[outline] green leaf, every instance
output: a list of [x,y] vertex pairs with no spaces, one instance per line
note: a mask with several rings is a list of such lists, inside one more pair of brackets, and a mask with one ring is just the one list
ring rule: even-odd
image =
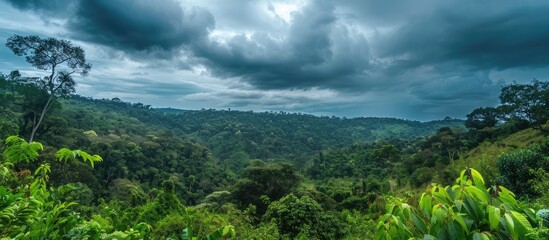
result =
[[481,210],[477,201],[476,201],[469,196],[467,195],[466,194],[463,201],[464,203],[464,205],[463,205],[467,213],[475,222],[480,223],[483,218],[483,213],[482,215]]
[[190,228],[186,228],[182,230],[182,235],[181,239],[184,240],[191,240],[192,236],[192,230],[188,229]]
[[78,157],[79,157],[85,162],[89,162],[92,168],[94,167],[94,162],[99,162],[103,160],[99,155],[91,155],[88,153],[84,151],[80,150],[72,150],[65,148],[61,148],[63,149],[58,150],[55,156],[60,161],[74,160]]
[[431,235],[427,234],[425,234],[423,238],[425,240],[437,240],[437,238]]
[[515,224],[512,217],[511,216],[507,211],[504,215],[505,217],[505,221],[512,237],[514,238],[512,239],[517,239],[517,233],[515,228]]
[[463,188],[465,189],[465,190],[478,198],[483,202],[481,203],[488,203],[490,200],[490,196],[486,190],[484,190],[480,189],[475,186],[467,186]]
[[499,224],[500,216],[500,209],[495,207],[491,205],[488,205],[487,208],[488,216],[489,218],[490,230],[494,230],[498,228]]
[[462,225],[456,221],[453,221],[449,223],[448,227],[449,237],[450,235],[452,239],[466,239],[466,232],[461,229],[463,227],[459,226]]
[[473,236],[473,240],[490,240],[490,235],[487,233],[483,232],[481,233],[475,233]]
[[474,183],[476,184],[474,185],[478,187],[483,186],[480,188],[485,188],[485,182],[481,174],[476,170],[472,168],[470,168]]
[[528,230],[531,230],[532,228],[531,224],[530,223],[524,215],[520,214],[520,213],[515,211],[511,211],[512,216],[517,220],[517,224],[518,223]]
[[443,188],[439,186],[437,186],[432,188],[431,193],[432,197],[439,203],[444,204],[451,204],[451,200],[449,196],[446,191],[447,189],[448,188]]
[[8,146],[3,153],[3,155],[7,162],[14,164],[19,162],[24,161],[28,163],[35,160],[39,155],[38,151],[44,150],[42,144],[36,142],[28,143],[23,139],[16,136],[11,136],[6,139],[6,144]]
[[419,217],[414,213],[412,213],[412,219],[415,225],[419,230],[419,231],[423,232],[427,232],[427,230],[426,223]]
[[459,224],[463,230],[464,231],[468,234],[469,234],[469,230],[470,231],[468,226],[465,222],[462,216],[458,214],[455,214],[454,216],[454,220],[459,223]]
[[74,159],[74,157],[73,153],[70,149],[66,148],[62,148],[58,150],[55,156],[58,160],[62,161],[66,161],[70,159]]
[[423,193],[420,199],[419,205],[422,211],[426,217],[430,218],[431,216],[430,211],[431,213],[432,205],[432,200],[431,196],[426,194],[427,193]]
[[537,218],[534,210],[530,208],[526,208],[522,209],[523,213],[526,214],[529,219],[530,222],[534,222],[538,221],[535,219]]

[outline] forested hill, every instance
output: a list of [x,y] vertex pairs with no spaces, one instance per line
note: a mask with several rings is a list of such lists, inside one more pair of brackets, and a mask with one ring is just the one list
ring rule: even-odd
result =
[[[132,129],[145,135],[147,129],[153,131],[163,129],[181,137],[192,139],[207,146],[212,150],[214,157],[224,160],[238,168],[244,166],[248,159],[284,159],[292,161],[301,159],[317,153],[323,149],[348,146],[356,142],[370,141],[387,138],[411,139],[432,134],[442,127],[463,127],[464,121],[456,119],[452,119],[424,122],[406,120],[391,118],[357,118],[323,117],[305,114],[277,112],[264,112],[217,110],[182,110],[167,108],[154,109],[147,105],[124,102],[117,99],[109,100],[100,100],[74,96],[69,100],[64,102],[65,109],[83,109],[93,113],[91,117],[96,119],[94,129],[90,124],[86,127],[82,126],[83,130],[94,130],[101,134],[106,130],[101,127],[101,119],[110,119],[104,114],[116,114],[119,118],[134,119],[148,125],[146,129]],[[126,123],[110,130],[129,128]],[[109,123],[110,128],[117,123]],[[127,122],[122,119],[118,122]]]
[[182,125],[182,129],[186,132],[197,133],[206,130],[204,126],[216,128],[223,125],[228,126],[238,124],[234,127],[250,128],[254,125],[259,125],[255,133],[277,131],[272,133],[278,133],[298,135],[303,134],[317,134],[326,139],[336,140],[345,146],[355,141],[363,141],[384,138],[413,138],[432,134],[441,127],[450,127],[463,126],[465,121],[458,119],[449,119],[424,122],[384,117],[366,117],[350,118],[331,116],[317,116],[308,114],[280,112],[262,112],[206,109],[200,110],[182,110],[170,108],[154,108],[153,110],[160,112],[166,116],[173,115]]
[[[426,122],[421,122],[390,118],[356,118],[322,117],[305,114],[301,114],[278,112],[247,112],[246,111],[211,110],[183,111],[171,116],[185,133],[202,141],[218,156],[222,158],[241,157],[246,154],[253,158],[298,158],[327,148],[348,146],[356,142],[369,141],[378,139],[391,138],[409,139],[432,134],[442,127],[464,126],[462,120],[445,120]],[[163,109],[155,109],[164,113],[174,113]],[[235,157],[230,154],[237,154]]]

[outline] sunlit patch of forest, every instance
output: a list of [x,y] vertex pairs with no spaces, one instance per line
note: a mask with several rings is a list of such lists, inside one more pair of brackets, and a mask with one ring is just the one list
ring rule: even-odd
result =
[[[280,112],[249,112],[207,109],[194,111],[153,108],[145,104],[125,102],[119,99],[94,99],[76,95],[71,73],[86,74],[90,69],[82,55],[68,42],[56,42],[52,49],[71,49],[75,51],[59,51],[72,60],[58,63],[40,55],[39,49],[27,48],[42,39],[10,37],[13,53],[36,58],[30,64],[52,74],[42,79],[25,79],[16,71],[0,76],[0,233],[1,239],[500,239],[549,239],[549,136],[549,82],[535,80],[528,84],[510,84],[502,87],[499,107],[479,107],[466,116],[466,120],[449,119],[425,122],[388,118],[344,118]],[[67,65],[74,72],[56,72],[55,67]]]

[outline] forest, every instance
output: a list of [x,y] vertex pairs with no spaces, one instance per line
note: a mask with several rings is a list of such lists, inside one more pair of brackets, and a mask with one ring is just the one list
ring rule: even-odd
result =
[[[85,60],[82,50],[67,42],[14,35],[6,44],[17,56],[24,56],[31,65],[49,74],[43,78],[25,78],[16,70],[0,77],[0,239],[549,239],[549,82],[536,80],[526,84],[513,83],[502,86],[497,107],[479,106],[461,120],[449,118],[426,122],[371,117],[349,118],[281,112],[260,112],[210,109],[188,110],[152,107],[143,103],[125,102],[118,98],[98,99],[77,95],[72,73],[86,75],[91,67]],[[56,71],[61,65],[75,71]],[[45,50],[31,44],[46,44]],[[49,58],[58,53],[60,58]]]

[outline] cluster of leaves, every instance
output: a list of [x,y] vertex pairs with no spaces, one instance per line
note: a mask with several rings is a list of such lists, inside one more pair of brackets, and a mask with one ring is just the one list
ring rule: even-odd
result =
[[266,214],[262,217],[274,222],[278,228],[280,233],[289,237],[294,238],[301,234],[310,238],[319,239],[340,239],[343,235],[342,228],[340,221],[330,214],[326,213],[318,203],[312,199],[306,196],[298,198],[292,194],[289,194],[281,199],[270,204]]
[[[73,212],[73,207],[78,203],[63,201],[62,197],[75,188],[71,185],[63,186],[58,188],[48,187],[48,181],[51,171],[50,164],[42,163],[32,172],[26,169],[17,172],[15,167],[21,163],[28,163],[36,161],[39,157],[40,152],[43,148],[42,144],[36,142],[28,143],[19,137],[11,136],[6,139],[5,146],[0,163],[0,171],[2,176],[0,182],[0,224],[0,236],[18,239],[54,239],[63,237],[83,222],[79,215]],[[74,160],[78,156],[83,156],[91,163],[101,161],[100,156],[92,156],[80,150],[73,151],[66,149],[57,153],[61,158],[67,153],[75,156],[69,160]],[[59,161],[64,161],[69,159],[58,158]]]
[[[174,193],[174,184],[168,181],[163,184],[163,188],[154,200],[135,208],[128,208],[119,212],[115,209],[109,209],[109,205],[104,205],[101,211],[94,213],[91,219],[84,216],[78,207],[78,202],[64,200],[75,198],[73,193],[80,188],[77,184],[71,184],[58,187],[51,187],[48,182],[51,171],[50,164],[42,162],[34,171],[26,170],[17,171],[18,167],[22,164],[35,162],[41,158],[40,153],[43,149],[43,145],[37,142],[28,143],[15,135],[7,138],[0,163],[0,237],[6,237],[16,239],[148,239],[152,236],[173,239],[197,239],[201,238],[210,239],[221,239],[234,238],[236,234],[234,227],[227,225],[210,230],[216,224],[209,224],[209,228],[197,232],[195,225],[201,222],[193,219],[192,214],[187,213],[187,209],[179,202],[178,198]],[[97,155],[92,155],[80,150],[71,150],[64,148],[55,153],[56,160],[63,163],[78,160],[89,163],[93,168],[94,163],[101,162],[102,158]],[[161,228],[162,223],[167,215],[176,216],[182,216],[184,224],[174,232],[167,231],[169,235],[156,234]],[[136,213],[137,218],[131,218],[130,213]],[[151,226],[148,222],[155,224]]]
[[397,198],[387,206],[387,213],[379,219],[375,239],[422,239],[526,239],[527,234],[531,233],[538,223],[534,210],[523,206],[515,199],[514,193],[502,186],[487,188],[481,175],[475,169],[465,169],[453,186],[446,186],[434,185],[429,192],[422,194],[417,208]]

